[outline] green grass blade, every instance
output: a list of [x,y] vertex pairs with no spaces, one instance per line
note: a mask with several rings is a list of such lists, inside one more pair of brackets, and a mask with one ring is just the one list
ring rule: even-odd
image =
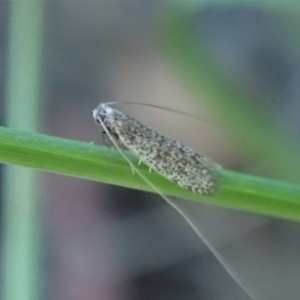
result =
[[[40,177],[35,170],[13,166],[5,166],[3,180],[3,286],[1,299],[8,300],[34,300],[41,299],[42,280],[40,271],[41,266],[40,219],[40,208],[42,204],[40,200]],[[9,4],[9,13],[8,64],[6,88],[5,119],[7,125],[15,128],[19,128],[30,131],[37,131],[40,117],[39,108],[41,101],[40,95],[41,87],[41,69],[43,41],[44,1],[17,1],[11,0]]]
[[[105,147],[33,133],[23,132],[0,126],[0,162],[16,164],[42,170],[116,185],[146,191],[155,192],[137,175],[132,173],[131,168],[116,150],[109,150]],[[217,205],[240,210],[258,213],[271,216],[300,221],[300,185],[251,176],[220,169],[220,175],[223,180],[221,192],[213,197],[205,197],[186,191],[154,172],[149,173],[146,166],[138,167],[144,175],[164,194]],[[137,165],[138,159],[127,152],[128,157]]]

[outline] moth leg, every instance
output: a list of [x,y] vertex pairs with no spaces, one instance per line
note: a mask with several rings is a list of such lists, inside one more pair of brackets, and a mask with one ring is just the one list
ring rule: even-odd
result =
[[[111,167],[113,167],[113,160],[114,156],[112,151],[111,150],[111,146],[110,148],[108,144],[109,140],[108,138],[107,140],[107,133],[104,131],[102,131],[102,136],[105,143],[108,148],[111,155]],[[127,149],[120,141],[117,135],[113,133],[109,133],[111,134],[111,138],[113,138],[114,142],[117,144],[120,149],[119,151],[124,151]],[[134,166],[131,166],[131,170],[134,175],[135,173],[135,171]],[[139,164],[142,162],[140,159]],[[126,155],[125,151],[124,153],[122,154]]]
[[135,170],[133,166],[130,166],[131,168],[132,173],[135,174]]
[[107,133],[104,131],[102,131],[102,139],[103,139],[106,146],[108,150],[110,159],[110,168],[111,174],[113,174],[114,168],[113,169],[114,156],[112,150],[111,152],[111,147],[109,145],[109,139],[107,137]]
[[109,140],[107,137],[107,135],[105,131],[102,131],[102,139],[104,140],[105,144],[109,151],[110,151],[110,147],[108,142]]
[[[138,162],[138,165],[141,165],[142,162],[141,158]],[[149,173],[151,173],[152,169],[153,168],[149,167]]]

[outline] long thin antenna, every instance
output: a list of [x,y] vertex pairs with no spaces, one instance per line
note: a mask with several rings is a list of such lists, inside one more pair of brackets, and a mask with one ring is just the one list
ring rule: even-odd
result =
[[106,133],[116,148],[129,165],[148,185],[160,196],[172,207],[182,216],[192,229],[197,235],[205,244],[228,273],[243,290],[252,300],[256,299],[252,294],[249,287],[242,281],[240,280],[240,276],[230,265],[222,256],[212,244],[207,240],[205,236],[194,224],[190,217],[178,206],[161,192],[159,190],[154,184],[145,177],[135,165],[131,162],[110,133],[103,121],[99,117],[98,120]]
[[[163,106],[154,104],[147,103],[129,102],[118,102],[114,101],[116,102],[109,102],[104,104],[109,105],[120,105],[125,104],[143,106],[150,107],[159,109],[171,112],[177,114],[178,114],[192,118],[198,121],[199,121],[199,116],[195,114],[178,110]],[[210,124],[212,123],[204,117],[202,115],[201,117],[201,121],[203,120],[205,123]]]

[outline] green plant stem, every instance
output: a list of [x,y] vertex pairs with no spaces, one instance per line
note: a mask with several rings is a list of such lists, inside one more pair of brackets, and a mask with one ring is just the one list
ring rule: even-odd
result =
[[[3,174],[3,219],[3,286],[1,300],[34,300],[41,299],[42,286],[41,265],[41,254],[40,231],[42,227],[40,220],[40,209],[43,204],[40,200],[40,191],[41,181],[40,174],[34,170],[17,166],[5,166]],[[44,1],[18,1],[10,0],[9,5],[9,32],[8,39],[6,96],[4,117],[6,124],[11,127],[31,131],[37,131],[39,126],[39,120],[41,116],[39,108],[41,103],[40,91],[42,86],[41,65],[43,48]]]
[[[110,150],[106,147],[100,146],[38,134],[23,132],[0,126],[0,161],[4,163],[11,163],[66,175],[83,178],[140,190],[154,192],[137,174],[133,174],[130,167],[116,150]],[[220,175],[222,179],[222,186],[220,191],[216,196],[204,197],[185,190],[154,172],[149,173],[147,166],[139,166],[140,171],[164,194],[208,203],[245,211],[254,212],[271,216],[300,221],[300,185],[246,175],[226,170],[220,168]],[[131,153],[127,152],[128,157],[137,165],[138,160]]]

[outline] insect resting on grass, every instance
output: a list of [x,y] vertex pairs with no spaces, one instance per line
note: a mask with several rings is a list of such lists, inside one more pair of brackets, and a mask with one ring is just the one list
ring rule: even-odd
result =
[[[197,153],[189,147],[184,146],[178,142],[171,139],[118,110],[108,105],[117,104],[114,102],[109,103],[102,103],[92,112],[96,123],[101,125],[104,131],[117,149],[135,172],[156,192],[182,216],[230,275],[239,285],[251,299],[254,299],[245,283],[240,280],[240,276],[235,271],[195,225],[188,215],[172,200],[163,194],[152,182],[148,180],[128,158],[120,146],[121,145],[128,149],[143,162],[158,173],[177,184],[181,187],[203,196],[212,196],[218,193],[221,189],[221,179],[218,171],[221,167],[207,158]],[[154,105],[148,105],[150,106],[159,107]]]
[[184,146],[178,142],[167,137],[151,128],[128,116],[119,110],[112,108],[106,104],[101,104],[92,112],[96,123],[100,124],[110,133],[111,137],[115,138],[120,144],[124,146],[132,152],[143,162],[158,173],[177,184],[183,188],[202,195],[213,195],[220,189],[220,179],[217,170],[220,167],[207,158],[197,153],[189,147]]

